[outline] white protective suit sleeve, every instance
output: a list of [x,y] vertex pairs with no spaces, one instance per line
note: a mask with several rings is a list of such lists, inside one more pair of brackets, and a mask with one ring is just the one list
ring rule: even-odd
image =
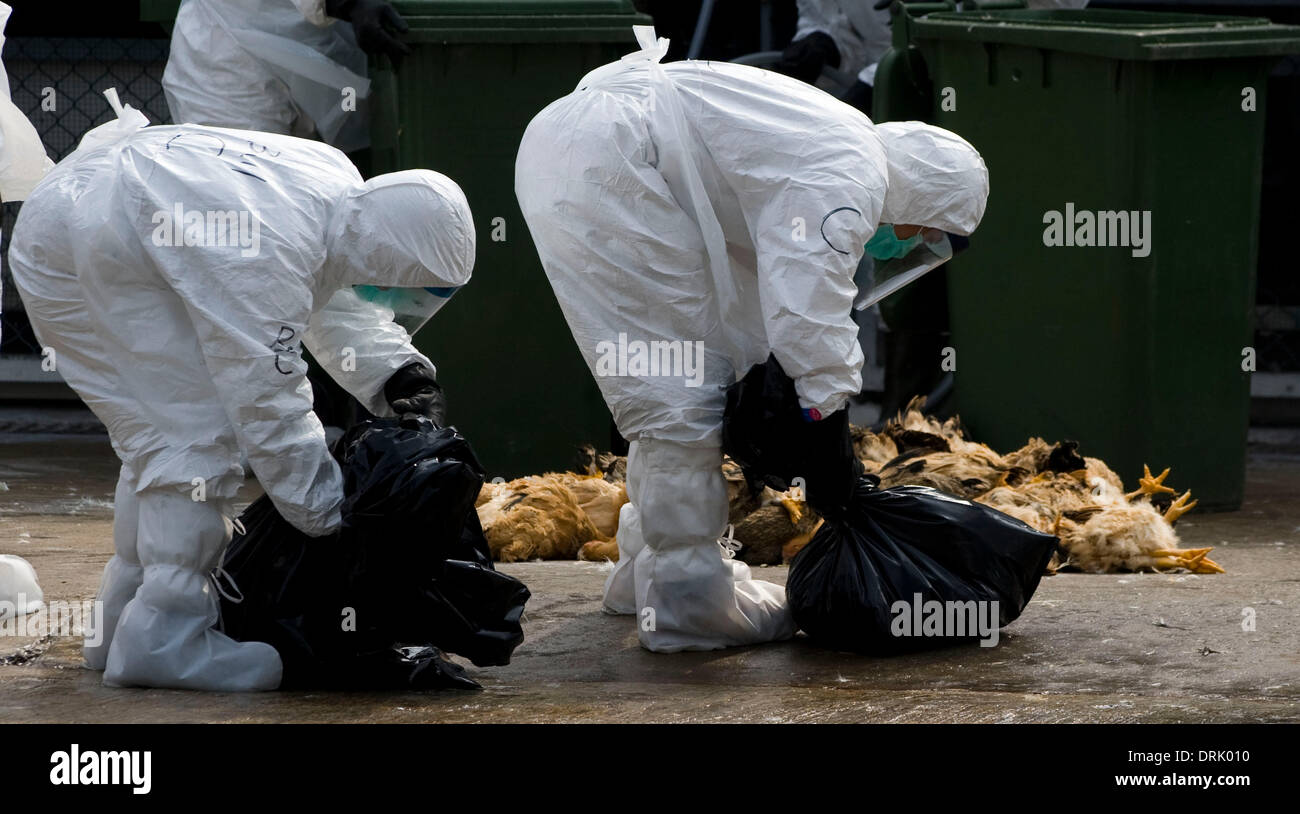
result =
[[[312,394],[299,346],[311,313],[313,272],[324,260],[324,250],[307,230],[315,224],[298,224],[286,213],[275,227],[262,225],[256,261],[243,257],[239,246],[162,246],[142,235],[141,245],[161,275],[185,305],[207,365],[240,446],[263,487],[285,519],[307,535],[322,536],[335,530],[341,525],[342,479],[340,469],[328,451],[323,426],[312,411]],[[119,166],[135,200],[129,201],[141,223],[149,224],[154,213],[170,211],[178,199],[190,210],[229,211],[232,201],[258,201],[260,179],[194,164],[192,154],[163,160],[147,145],[124,148]]]
[[853,278],[866,244],[878,222],[886,190],[885,174],[870,167],[884,168],[883,151],[871,134],[870,123],[862,116],[860,125],[830,121],[813,138],[803,117],[794,120],[764,119],[763,161],[754,161],[750,152],[735,155],[735,160],[719,160],[719,167],[741,203],[756,251],[758,283],[762,314],[771,350],[795,384],[801,406],[829,414],[845,406],[848,398],[860,392],[863,357],[851,311],[857,291]]
[[[7,203],[22,201],[53,166],[53,162],[47,155],[37,131],[29,120],[11,100],[7,73],[0,62],[0,199]],[[13,8],[0,1],[0,51],[5,43],[4,30]]]
[[335,381],[357,399],[368,410],[379,417],[393,414],[384,396],[384,386],[394,373],[412,363],[421,363],[436,375],[436,369],[431,361],[413,347],[406,331],[392,320],[392,311],[380,305],[366,302],[350,287],[336,291],[326,304],[312,315],[303,343],[317,361]]
[[333,22],[333,18],[328,17],[325,10],[325,0],[292,0],[294,5],[307,21],[319,26],[329,25]]

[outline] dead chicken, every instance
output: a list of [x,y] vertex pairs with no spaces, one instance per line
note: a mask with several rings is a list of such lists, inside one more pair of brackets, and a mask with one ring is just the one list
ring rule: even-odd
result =
[[[1064,564],[1093,572],[1132,571],[1155,571],[1184,568],[1195,573],[1224,573],[1224,569],[1208,557],[1211,547],[1182,549],[1173,525],[1197,504],[1186,491],[1175,500],[1170,498],[1176,492],[1163,483],[1169,473],[1168,469],[1154,477],[1146,466],[1137,490],[1124,494],[1122,485],[1102,477],[1089,477],[1094,510],[1085,517],[1063,516],[1058,533],[1067,558]],[[1158,501],[1165,504],[1164,510],[1158,509]]]
[[759,506],[733,524],[734,539],[743,545],[735,556],[750,565],[775,565],[785,561],[810,541],[822,519],[797,496],[788,491],[784,493],[765,487],[759,498]]
[[598,475],[611,482],[624,482],[626,478],[626,468],[627,460],[626,456],[619,456],[609,452],[597,452],[594,446],[590,444],[584,444],[579,450],[577,472],[593,475]]
[[924,399],[915,399],[878,434],[854,429],[855,450],[877,457],[887,438],[899,454],[889,461],[863,460],[864,467],[879,474],[882,488],[906,484],[926,485],[991,506],[1039,530],[1061,537],[1061,550],[1049,565],[1049,572],[1058,566],[1103,572],[1185,568],[1197,573],[1220,573],[1223,569],[1205,556],[1211,549],[1181,549],[1172,524],[1195,504],[1186,493],[1175,500],[1175,491],[1163,483],[1168,470],[1155,477],[1146,469],[1136,491],[1125,494],[1122,480],[1102,460],[1079,455],[1077,442],[1067,441],[1053,445],[1034,437],[1019,449],[1001,456],[984,445],[968,441],[957,417],[942,422],[923,414]]
[[574,495],[580,508],[586,513],[601,536],[612,540],[617,531],[620,510],[628,501],[625,481],[610,481],[599,475],[584,475],[568,472],[554,473],[543,476],[567,487]]
[[867,473],[872,474],[878,473],[881,467],[898,456],[900,452],[893,440],[886,435],[874,433],[863,427],[851,426],[850,431],[853,446],[856,457],[861,461]]
[[941,422],[923,414],[924,397],[914,398],[878,435],[860,432],[854,447],[871,451],[887,448],[880,439],[886,437],[899,454],[880,465],[863,461],[864,467],[878,475],[883,489],[906,484],[929,486],[970,500],[996,487],[1018,479],[1027,471],[1010,464],[986,445],[969,441],[957,417]]
[[1162,493],[1162,479],[1152,479],[1148,469],[1138,490],[1125,496],[1119,478],[1098,459],[1087,459],[1087,467],[1065,473],[1042,472],[1017,487],[998,487],[976,500],[1006,513],[1037,529],[1060,537],[1060,550],[1049,565],[1049,571],[1065,567],[1096,573],[1127,571],[1156,571],[1184,568],[1195,573],[1224,573],[1222,568],[1206,556],[1211,548],[1182,549],[1172,524],[1195,505],[1186,493],[1162,512],[1146,498]]
[[494,559],[503,563],[537,559],[573,559],[585,542],[605,539],[580,504],[576,494],[564,483],[564,476],[544,475],[521,478],[510,482],[484,484],[476,502],[476,509]]
[[916,450],[902,454],[882,467],[878,472],[881,489],[902,485],[918,485],[929,486],[944,492],[971,500],[1005,482],[1009,469],[1000,457],[986,447],[963,452],[937,451],[926,453]]

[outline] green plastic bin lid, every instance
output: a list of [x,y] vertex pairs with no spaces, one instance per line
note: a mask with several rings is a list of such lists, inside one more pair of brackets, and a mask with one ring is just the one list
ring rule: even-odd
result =
[[1126,60],[1180,60],[1209,58],[1277,56],[1300,53],[1300,26],[1277,25],[1264,18],[1097,9],[1067,10],[1021,10],[935,12],[909,21],[913,39],[962,40],[1011,44],[1057,51],[1081,53]]
[[402,15],[423,16],[462,15],[520,15],[629,14],[636,12],[633,0],[393,0],[392,4]]
[[393,5],[411,28],[402,38],[409,42],[435,42],[458,43],[481,42],[509,43],[580,42],[635,42],[632,25],[650,23],[649,18],[639,14],[631,0],[396,0]]
[[[396,0],[392,4],[412,29],[402,39],[409,42],[618,42],[635,43],[631,25],[650,24],[650,18],[638,13],[632,0]],[[140,18],[144,21],[170,22],[174,19],[181,0],[140,0]]]

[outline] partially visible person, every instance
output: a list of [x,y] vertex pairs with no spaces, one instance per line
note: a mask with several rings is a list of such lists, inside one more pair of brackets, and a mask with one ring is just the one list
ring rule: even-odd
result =
[[308,536],[329,535],[341,525],[342,479],[313,406],[301,349],[311,349],[327,372],[375,414],[416,411],[442,422],[445,410],[431,361],[416,350],[391,309],[363,300],[360,285],[419,292],[462,286],[472,274],[476,237],[467,201],[457,184],[435,172],[415,169],[364,180],[342,152],[318,142],[275,134],[191,125],[148,127],[142,113],[120,106],[118,119],[96,129],[35,188],[17,219],[9,256],[15,282],[39,340],[57,354],[59,373],[105,425],[122,465],[114,502],[114,551],[100,585],[99,645],[87,640],[83,654],[107,685],[234,691],[274,689],[281,679],[281,659],[267,644],[235,642],[218,630],[220,579],[211,576],[231,538],[234,497],[244,481],[242,454],[283,517]]
[[[876,67],[891,43],[890,15],[888,9],[874,9],[876,0],[798,0],[798,25],[794,39],[785,50],[775,70],[827,90],[838,91],[843,100],[870,116]],[[856,79],[848,89],[837,88],[836,83],[822,76],[827,66]]]

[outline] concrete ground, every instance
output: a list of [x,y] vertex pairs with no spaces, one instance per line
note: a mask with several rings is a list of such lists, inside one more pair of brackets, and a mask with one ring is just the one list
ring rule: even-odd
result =
[[[1246,504],[1235,514],[1191,514],[1178,525],[1185,547],[1214,546],[1212,557],[1227,569],[1226,575],[1061,574],[1044,579],[1031,604],[993,648],[967,647],[894,658],[870,658],[823,651],[803,640],[717,652],[657,655],[639,649],[631,617],[604,616],[598,603],[606,569],[579,561],[503,565],[502,570],[526,581],[533,594],[525,620],[526,639],[509,667],[468,670],[485,687],[483,692],[218,695],[176,691],[108,689],[80,663],[79,638],[0,638],[0,722],[301,722],[745,721],[760,722],[1300,722],[1300,456],[1293,433],[1276,435],[1251,453]],[[34,564],[48,601],[92,598],[111,548],[111,501],[117,463],[103,436],[9,436],[0,435],[0,551],[19,555]],[[763,578],[784,583],[786,568],[755,569]],[[1242,630],[1247,615],[1254,618],[1255,630]]]

